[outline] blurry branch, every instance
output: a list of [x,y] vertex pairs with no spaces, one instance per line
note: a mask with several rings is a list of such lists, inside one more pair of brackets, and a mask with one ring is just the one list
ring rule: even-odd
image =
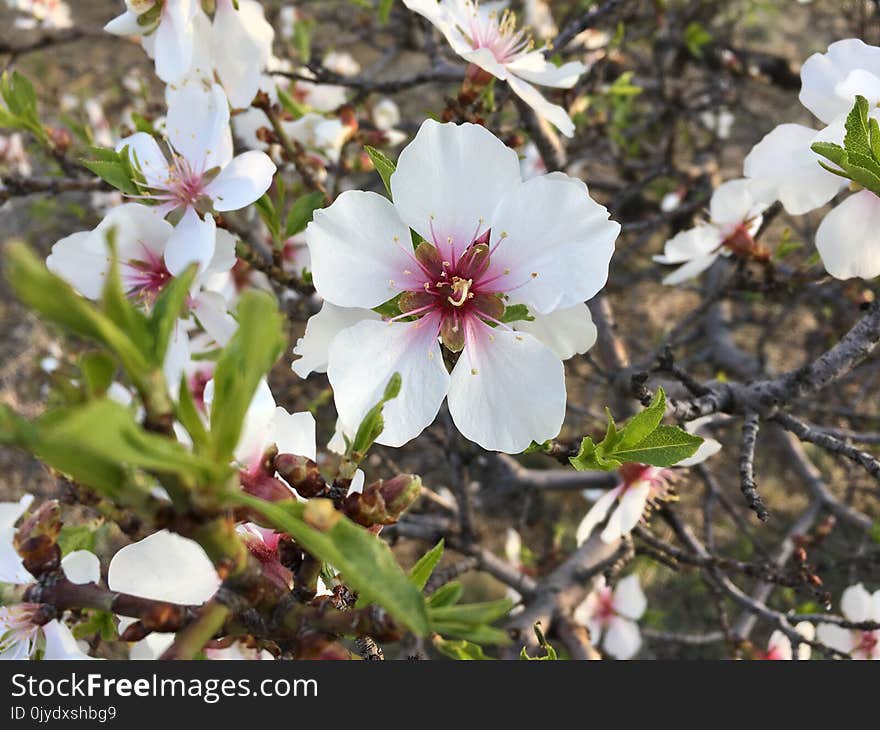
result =
[[381,80],[346,76],[333,72],[319,63],[314,62],[307,65],[313,76],[301,73],[275,70],[271,74],[296,81],[342,86],[363,92],[392,93],[429,83],[445,83],[460,82],[464,77],[464,67],[442,65],[401,78]]
[[57,194],[71,191],[104,192],[113,191],[112,187],[99,178],[83,179],[49,178],[26,178],[18,176],[1,176],[0,181],[0,205],[14,197],[21,197],[39,193]]

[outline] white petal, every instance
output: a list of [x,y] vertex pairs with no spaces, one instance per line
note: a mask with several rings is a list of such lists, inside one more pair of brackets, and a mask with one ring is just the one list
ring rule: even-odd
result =
[[623,488],[624,487],[617,487],[603,493],[595,502],[591,508],[580,522],[576,531],[576,541],[578,546],[584,543],[589,538],[592,533],[594,528],[605,519]]
[[[261,379],[246,412],[239,440],[234,453],[236,460],[241,464],[250,465],[261,458],[265,450],[271,444],[270,437],[277,406],[273,395],[265,379]],[[205,404],[210,405],[213,400],[213,379],[205,390]]]
[[144,132],[137,132],[121,140],[116,146],[116,151],[120,152],[127,146],[129,156],[141,171],[149,185],[162,187],[166,184],[169,175],[168,162],[154,137]]
[[838,279],[858,278],[871,279],[880,275],[880,198],[870,191],[862,190],[845,200],[826,215],[816,233],[816,245],[826,269],[830,275]]
[[278,446],[279,452],[304,456],[314,461],[316,457],[316,438],[315,434],[316,426],[314,416],[308,412],[288,413],[283,407],[277,407],[272,420],[269,436],[269,440]]
[[841,599],[841,611],[847,619],[853,622],[860,622],[872,620],[873,614],[873,603],[871,594],[867,591],[862,583],[857,584],[849,587],[843,592]]
[[791,215],[801,215],[822,206],[832,199],[848,183],[819,165],[819,158],[811,149],[812,142],[817,141],[818,133],[814,130],[798,124],[781,124],[766,135],[749,153],[744,161],[744,174],[752,180],[752,192],[756,199],[769,203],[778,199]]
[[191,361],[191,352],[189,338],[185,329],[179,320],[171,334],[163,365],[163,373],[172,395],[178,396],[180,380]]
[[155,48],[156,74],[166,83],[173,83],[179,80],[190,67],[193,53],[194,37],[192,22],[195,11],[194,0],[177,0],[173,2],[167,2],[162,13],[158,28],[155,32]]
[[167,243],[164,257],[166,266],[169,272],[176,276],[183,272],[189,264],[194,262],[199,264],[200,268],[206,267],[213,257],[216,243],[216,226],[213,216],[206,214],[203,220],[192,207],[188,207],[169,238]]
[[868,98],[870,105],[875,105],[880,99],[871,96],[870,92],[877,89],[873,86],[854,88],[848,87],[840,88],[852,71],[880,69],[880,48],[868,45],[858,39],[853,38],[832,43],[825,54],[816,53],[806,60],[801,69],[802,86],[799,97],[801,103],[823,122],[829,123],[837,116],[848,113],[853,106],[855,93],[860,93]]
[[82,231],[70,235],[56,242],[46,260],[46,266],[51,272],[64,279],[86,297],[95,300],[99,299],[103,290],[107,268],[107,245],[105,240],[95,236],[93,231]]
[[818,625],[816,633],[818,641],[831,648],[846,654],[850,654],[855,647],[855,640],[853,632],[836,625],[823,623]]
[[553,125],[564,135],[569,138],[574,135],[575,125],[564,108],[549,101],[533,86],[529,83],[520,79],[516,76],[511,75],[506,81],[514,92],[518,96],[535,111],[538,116],[546,120]]
[[316,289],[323,298],[339,306],[372,308],[388,300],[407,287],[407,280],[413,278],[403,272],[417,270],[416,264],[407,252],[407,247],[411,248],[410,231],[398,216],[393,205],[384,197],[372,192],[346,191],[339,196],[329,208],[317,210],[307,228],[305,235],[311,257],[313,278]]
[[689,261],[681,266],[671,273],[665,276],[662,281],[664,285],[673,286],[684,282],[697,276],[710,267],[717,258],[719,254],[715,253],[699,256]]
[[97,583],[100,579],[100,562],[97,556],[89,550],[77,550],[70,553],[63,558],[61,562],[61,566],[66,576],[69,581],[76,584]]
[[473,239],[474,235],[483,232],[489,227],[495,208],[504,195],[517,187],[520,181],[518,158],[515,151],[505,145],[484,127],[471,124],[442,124],[426,119],[413,140],[400,154],[396,170],[391,177],[392,197],[402,220],[429,242],[435,241],[444,257],[452,255],[447,239],[451,238],[459,254]]
[[248,107],[259,89],[262,73],[269,60],[274,33],[272,26],[266,21],[261,4],[252,0],[239,0],[237,11],[230,2],[219,2],[214,16],[212,37],[214,62],[217,73],[226,90],[232,108],[243,108]]
[[111,560],[108,572],[108,585],[112,590],[152,599],[191,605],[201,604],[210,598],[220,585],[220,580],[210,560],[198,543],[168,531],[163,530],[119,550]]
[[722,444],[713,438],[708,437],[704,437],[703,441],[693,455],[676,463],[675,466],[684,468],[694,466],[703,462],[707,459],[719,452],[722,448]]
[[[467,21],[467,16],[457,18],[452,16],[450,10],[453,6],[442,4],[434,0],[403,0],[405,7],[423,16],[437,28],[441,31],[456,53],[463,54],[471,51],[472,47],[459,29],[461,21]],[[462,27],[467,28],[469,24],[465,23]]]
[[488,269],[480,281],[495,279],[489,286],[500,292],[509,292],[513,301],[525,303],[533,312],[548,314],[556,309],[573,307],[591,298],[604,286],[620,225],[610,219],[606,209],[591,199],[585,183],[560,172],[528,179],[506,195],[492,218],[492,242],[497,246]]
[[93,659],[81,650],[69,628],[58,620],[54,620],[41,627],[46,641],[44,660],[90,660]]
[[222,88],[216,84],[206,91],[201,84],[189,84],[180,89],[170,98],[166,124],[168,137],[175,150],[187,160],[197,174],[216,167],[225,167],[232,158],[232,140],[228,102]]
[[518,566],[521,561],[522,543],[520,534],[515,529],[508,527],[506,533],[504,553],[508,561],[512,564]]
[[235,157],[205,189],[205,193],[213,200],[214,208],[218,211],[231,211],[238,210],[254,202],[268,190],[277,168],[264,152],[251,150]]
[[641,647],[641,635],[637,624],[627,619],[619,617],[615,617],[610,620],[602,645],[606,653],[619,660],[627,660],[636,655]]
[[523,451],[534,441],[540,443],[558,435],[564,419],[566,395],[563,364],[557,355],[531,335],[492,328],[478,320],[465,323],[465,347],[452,373],[448,399],[449,411],[459,431],[466,437],[488,450],[516,453]]
[[650,491],[650,484],[646,481],[641,481],[631,485],[625,490],[620,499],[619,514],[617,528],[621,534],[628,534],[638,523],[644,511]]
[[110,33],[118,36],[139,35],[145,33],[147,29],[139,24],[138,20],[140,16],[133,12],[127,10],[120,15],[112,19],[104,25],[104,30]]
[[557,88],[573,88],[580,76],[588,69],[579,61],[573,61],[557,66],[546,59],[543,52],[539,50],[535,50],[516,59],[507,65],[508,70],[520,78],[539,85]]
[[151,633],[142,640],[133,644],[129,653],[130,660],[157,660],[173,643],[175,635],[171,633]]
[[684,263],[696,258],[704,257],[713,252],[721,245],[723,237],[721,230],[716,226],[709,224],[699,224],[693,228],[680,232],[666,242],[663,255],[654,255],[653,260],[659,263],[666,264]]
[[384,406],[385,429],[376,442],[391,446],[400,446],[419,435],[434,419],[447,392],[450,379],[444,365],[437,338],[439,323],[435,317],[427,316],[413,323],[389,323],[366,320],[341,331],[330,345],[328,375],[340,420],[350,431],[356,431],[367,411],[379,402],[390,378],[396,372],[400,373],[403,382],[400,394]]
[[535,313],[533,321],[521,321],[513,324],[516,330],[529,333],[555,352],[560,359],[565,360],[577,354],[584,354],[595,344],[597,337],[597,329],[592,320],[589,309],[584,303],[572,307],[558,310],[546,315]]
[[780,630],[776,630],[771,635],[768,641],[768,652],[771,656],[767,658],[785,661],[792,659],[792,647],[791,642],[785,634]]
[[366,319],[379,320],[381,316],[369,309],[339,307],[325,300],[320,311],[308,320],[303,338],[299,338],[292,351],[301,358],[292,363],[292,370],[303,379],[313,372],[326,372],[329,346],[334,337],[344,329]]
[[193,301],[191,310],[204,330],[218,345],[225,346],[234,334],[238,326],[237,322],[227,310],[227,301],[220,293],[209,291],[201,291]]
[[736,179],[721,184],[713,193],[710,203],[710,216],[713,223],[720,226],[727,225],[738,225],[760,214],[768,206],[756,202],[752,194],[752,182],[747,179]]
[[24,494],[18,502],[0,502],[0,529],[8,529],[13,527],[20,517],[22,517],[33,501],[34,497],[30,494]]
[[613,592],[613,603],[615,611],[622,616],[636,621],[642,617],[647,607],[647,600],[641,587],[637,574],[631,574],[618,581]]

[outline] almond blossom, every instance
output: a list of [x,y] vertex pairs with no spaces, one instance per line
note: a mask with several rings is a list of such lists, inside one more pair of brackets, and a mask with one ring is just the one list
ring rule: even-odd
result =
[[[46,263],[50,271],[65,279],[85,297],[96,300],[101,297],[111,262],[111,251],[107,242],[112,232],[123,287],[129,297],[149,307],[174,276],[168,264],[168,247],[174,236],[174,228],[155,214],[151,208],[139,204],[129,203],[112,209],[94,230],[71,234],[54,244]],[[211,258],[197,276],[190,293],[189,309],[217,343],[225,344],[234,332],[236,323],[228,313],[225,298],[215,291],[225,274],[232,268],[235,260],[235,242],[230,233],[215,229]]]
[[600,577],[595,581],[594,588],[584,601],[575,610],[574,619],[589,629],[591,641],[597,646],[601,645],[606,654],[620,660],[627,660],[636,655],[641,647],[642,641],[637,621],[642,617],[647,607],[647,601],[642,589],[637,575],[632,574],[618,581],[614,589],[606,585],[604,577]]
[[[880,630],[870,630],[847,629],[836,624],[822,623],[816,628],[819,641],[834,649],[848,655],[853,659],[864,660],[880,660]],[[847,588],[842,594],[840,606],[844,618],[853,623],[872,622],[880,622],[880,589],[872,594],[867,591],[861,582]]]
[[[771,635],[768,641],[767,651],[759,652],[757,658],[763,660],[792,660],[795,656],[791,641],[787,635],[780,630],[775,630]],[[814,640],[816,631],[814,625],[804,621],[795,625],[795,630],[808,641]],[[811,646],[807,643],[799,643],[797,650],[797,660],[809,660],[812,652]]]
[[15,23],[16,27],[30,29],[38,27],[49,29],[63,29],[73,27],[69,5],[63,0],[7,0],[7,5],[13,9],[27,15],[27,18],[16,18]]
[[514,93],[566,136],[571,137],[574,132],[574,125],[565,109],[546,100],[533,84],[555,88],[572,88],[586,68],[581,62],[575,61],[556,66],[545,58],[543,48],[536,48],[525,30],[516,28],[516,17],[507,10],[499,10],[499,3],[488,3],[482,6],[474,0],[404,0],[405,6],[426,18],[443,34],[455,53],[487,74],[506,82]]
[[[399,371],[404,385],[399,396],[385,406],[385,429],[377,442],[398,447],[418,435],[433,420],[446,396],[453,421],[463,435],[488,449],[516,452],[556,435],[563,423],[566,395],[561,357],[531,333],[516,331],[501,321],[507,305],[521,304],[540,316],[580,306],[603,287],[620,225],[609,220],[607,211],[591,199],[584,183],[557,172],[522,182],[517,155],[481,126],[437,123],[428,119],[401,155],[390,181],[394,202],[372,192],[346,191],[328,208],[317,211],[306,231],[316,289],[325,300],[338,307],[370,309],[396,297],[401,314],[384,323],[368,318],[340,331],[329,344],[327,370],[341,422],[346,432],[354,431],[368,410],[377,402],[392,374]],[[440,343],[458,359],[450,374],[444,364]],[[413,250],[410,227],[423,239]]]
[[[822,158],[810,149],[814,142],[844,143],[845,121],[859,94],[867,99],[874,118],[880,115],[876,107],[880,97],[880,47],[870,46],[858,39],[849,39],[832,43],[825,54],[814,54],[802,66],[800,101],[824,126],[820,131],[800,124],[780,124],[756,145],[745,159],[744,174],[752,180],[752,192],[758,199],[768,203],[778,199],[789,214],[801,215],[824,206],[849,184],[847,180],[822,167],[819,163]],[[880,275],[880,197],[866,188],[850,196],[825,216],[816,233],[816,245],[828,274],[839,279],[854,277],[870,279]]]
[[138,132],[122,140],[117,146],[118,150],[128,149],[133,162],[143,176],[145,192],[143,198],[157,203],[156,212],[162,217],[172,214],[180,217],[166,245],[164,258],[170,272],[176,275],[194,261],[205,267],[214,254],[216,236],[213,212],[234,211],[254,203],[270,187],[276,167],[264,152],[250,151],[234,156],[229,121],[229,108],[222,88],[214,83],[207,97],[194,87],[188,87],[175,96],[169,107],[167,121],[169,158],[165,156],[155,138],[145,132]]
[[707,270],[719,256],[734,253],[746,254],[755,252],[754,237],[761,225],[767,204],[755,200],[751,192],[750,180],[740,179],[725,182],[715,190],[710,201],[709,220],[678,234],[666,242],[663,255],[654,255],[653,260],[663,264],[681,264],[678,268],[663,279],[664,284],[675,285],[694,277]]

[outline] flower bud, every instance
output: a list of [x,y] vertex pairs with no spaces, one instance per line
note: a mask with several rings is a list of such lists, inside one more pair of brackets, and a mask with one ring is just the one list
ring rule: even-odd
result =
[[415,475],[400,475],[391,479],[377,481],[365,487],[362,493],[355,493],[348,496],[343,505],[343,510],[349,518],[365,527],[394,524],[405,510],[410,507],[421,491],[421,478]]
[[16,533],[14,540],[14,546],[21,557],[24,566],[29,572],[38,577],[43,574],[56,570],[60,567],[61,551],[57,543],[61,528],[60,504],[56,499],[43,504],[24,520]]
[[304,498],[310,498],[327,492],[327,485],[320,473],[317,465],[314,461],[302,456],[291,454],[279,454],[274,461],[274,468],[281,477]]

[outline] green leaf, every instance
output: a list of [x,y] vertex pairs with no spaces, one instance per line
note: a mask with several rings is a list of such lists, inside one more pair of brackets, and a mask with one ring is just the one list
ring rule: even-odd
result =
[[514,304],[506,307],[500,321],[504,323],[509,323],[519,321],[534,321],[535,317],[530,314],[526,305],[522,304]]
[[[110,267],[105,278],[101,300],[102,308],[107,315],[135,344],[145,357],[150,358],[153,350],[153,339],[149,331],[147,317],[141,310],[135,307],[126,295],[123,289],[115,243],[116,233],[115,228],[107,232],[106,241],[109,251]],[[162,361],[160,360],[152,364],[161,366]]]
[[569,462],[573,465],[576,470],[581,471],[593,470],[610,471],[617,469],[621,466],[621,462],[614,458],[607,458],[602,449],[593,442],[592,438],[588,436],[583,438],[579,451],[577,455],[569,458]]
[[713,41],[713,36],[703,25],[696,21],[688,24],[684,31],[684,39],[685,45],[690,53],[697,58],[702,58],[703,54],[703,48]]
[[137,184],[138,176],[133,167],[127,145],[119,152],[109,148],[91,148],[90,153],[91,157],[80,161],[83,165],[113,187],[129,195],[139,195],[140,191]]
[[847,164],[847,152],[843,147],[835,143],[827,142],[816,142],[811,145],[812,151],[824,157],[832,162],[842,168]]
[[325,195],[319,191],[315,191],[298,198],[291,207],[287,215],[285,226],[285,238],[289,238],[299,233],[304,230],[313,217],[314,212],[322,207],[325,200]]
[[402,380],[400,374],[395,372],[389,380],[387,384],[382,397],[377,404],[370,409],[362,421],[352,442],[350,450],[353,454],[363,455],[372,445],[384,429],[383,406],[389,401],[397,397],[400,391]]
[[460,660],[491,660],[485,654],[480,646],[465,640],[448,640],[441,638],[434,640],[434,646],[443,654],[453,659]]
[[146,358],[140,349],[123,330],[93,304],[81,296],[64,280],[48,271],[43,263],[23,243],[11,243],[6,250],[6,276],[19,299],[46,319],[62,326],[74,333],[92,339],[109,347],[120,359],[124,368],[133,377],[144,377],[149,368]]
[[699,437],[688,433],[679,427],[670,425],[662,425],[640,442],[630,447],[616,450],[613,457],[622,462],[634,462],[663,467],[671,466],[691,456],[696,452],[703,440]]
[[363,147],[372,161],[384,184],[390,198],[391,195],[391,177],[396,168],[396,164],[380,151],[368,145]]
[[666,402],[665,393],[662,387],[659,387],[650,405],[630,419],[620,431],[615,440],[615,455],[620,454],[619,450],[628,448],[642,441],[657,429],[665,414]]
[[92,527],[84,525],[72,526],[74,525],[62,525],[57,541],[64,557],[73,551],[81,550],[94,551],[95,543],[95,532]]
[[443,636],[450,636],[483,645],[506,645],[510,643],[510,638],[504,630],[484,625],[475,626],[467,623],[439,621],[432,624],[432,629]]
[[463,585],[458,581],[452,581],[442,586],[430,595],[428,599],[428,606],[432,608],[440,608],[453,605],[458,602],[463,592]]
[[104,641],[112,641],[118,638],[116,623],[116,619],[113,613],[107,611],[95,610],[86,611],[88,618],[86,622],[77,625],[71,630],[75,639],[86,639],[98,633]]
[[239,326],[218,360],[214,376],[214,395],[211,408],[211,440],[215,456],[221,461],[230,459],[240,436],[244,416],[260,381],[272,367],[284,348],[283,321],[274,297],[266,292],[248,291],[242,295],[237,310]]
[[198,265],[193,263],[188,266],[186,270],[173,278],[164,288],[153,305],[148,324],[151,337],[153,352],[153,363],[160,368],[164,362],[174,329],[178,320],[184,313],[192,284],[198,272]]
[[206,447],[209,441],[206,429],[194,400],[185,375],[181,375],[177,401],[175,407],[175,414],[179,422],[183,425],[193,442],[195,453],[201,453]]
[[870,135],[867,121],[868,119],[869,103],[863,96],[857,95],[853,108],[848,115],[845,124],[846,134],[844,140],[844,146],[849,156],[854,153],[866,155],[870,157],[871,153]]
[[435,546],[421,557],[413,567],[409,574],[410,579],[419,590],[423,590],[430,576],[442,557],[444,550],[444,541],[442,538]]
[[282,107],[296,120],[302,118],[308,111],[308,107],[293,98],[283,88],[276,87],[279,101]]
[[0,79],[0,95],[6,106],[6,110],[0,109],[0,127],[19,129],[31,132],[42,145],[51,146],[48,136],[40,123],[35,92],[33,86],[27,78],[16,70],[12,74],[5,71]]
[[293,31],[293,43],[298,52],[300,59],[303,63],[308,63],[311,57],[311,42],[312,32],[314,24],[314,20],[299,20],[294,24]]
[[[307,505],[291,501],[269,503],[241,492],[235,492],[229,495],[232,501],[243,504],[260,513],[277,529],[287,533],[313,556],[332,565],[341,573],[345,584],[358,592],[364,601],[381,606],[397,620],[419,635],[427,635],[429,627],[426,604],[420,590],[400,568],[387,545],[380,539],[338,513],[327,500],[311,500]],[[318,529],[309,518],[309,511],[317,509],[324,514],[324,501],[331,517],[323,529]]]
[[79,363],[80,370],[83,374],[88,394],[91,398],[103,396],[112,383],[116,368],[116,364],[110,355],[105,352],[88,352],[81,357]]
[[558,658],[556,651],[547,641],[540,627],[540,623],[536,622],[533,627],[534,632],[537,638],[539,646],[545,651],[545,656],[529,657],[524,646],[520,654],[520,659],[525,660],[557,660]]
[[504,598],[494,601],[454,605],[441,607],[429,606],[429,617],[432,624],[453,622],[477,625],[484,624],[490,624],[507,615],[514,604],[510,599]]

